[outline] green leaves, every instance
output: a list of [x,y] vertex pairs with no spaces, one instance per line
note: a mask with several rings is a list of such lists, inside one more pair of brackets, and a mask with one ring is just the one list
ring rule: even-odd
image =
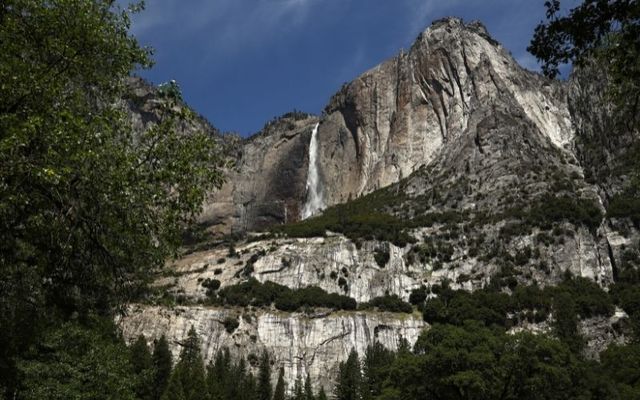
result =
[[[181,103],[177,86],[170,96],[161,96],[154,111],[158,122],[144,131],[136,131],[126,109],[127,79],[138,68],[150,65],[149,51],[140,47],[128,32],[129,16],[115,2],[91,0],[7,0],[0,7],[0,125],[0,324],[9,338],[25,337],[24,344],[17,340],[3,340],[0,345],[0,380],[13,383],[13,359],[33,337],[25,327],[41,322],[82,318],[94,313],[111,316],[120,305],[136,297],[142,290],[151,272],[176,251],[182,231],[199,210],[205,195],[223,181],[220,169],[222,162],[212,137],[198,130],[191,112]],[[19,321],[18,313],[32,322]]]
[[606,72],[611,100],[616,107],[619,121],[631,130],[638,128],[640,105],[640,42],[640,6],[636,1],[620,0],[609,1],[585,0],[579,5],[573,8],[564,16],[559,15],[561,1],[555,0],[545,2],[548,23],[542,23],[536,27],[534,36],[528,49],[538,60],[543,62],[543,73],[553,78],[559,74],[559,66],[565,64],[575,64],[582,67],[594,61],[602,67]]
[[578,391],[574,386],[580,379],[576,369],[578,362],[561,342],[543,335],[539,336],[529,334],[507,335],[503,331],[487,328],[476,322],[469,321],[459,327],[437,324],[421,334],[415,346],[414,354],[406,354],[395,361],[389,368],[384,394],[378,398],[427,399],[559,399],[573,398]]
[[67,323],[47,333],[42,342],[29,353],[19,362],[18,367],[23,378],[20,398],[37,400],[54,399],[88,399],[119,400],[134,399],[134,375],[130,365],[126,348],[123,343],[119,343],[95,329],[89,329],[74,323]]
[[346,362],[340,363],[339,368],[339,372],[337,378],[336,385],[334,389],[334,398],[337,400],[361,400],[362,396],[362,380],[360,360],[356,351],[352,349]]

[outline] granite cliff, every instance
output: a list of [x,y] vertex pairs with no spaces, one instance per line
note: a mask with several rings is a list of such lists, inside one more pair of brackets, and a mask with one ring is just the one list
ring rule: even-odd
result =
[[[609,202],[630,180],[623,168],[611,167],[639,136],[613,124],[591,69],[578,70],[568,81],[553,81],[522,68],[480,23],[451,18],[435,22],[420,35],[411,49],[361,75],[333,96],[321,117],[293,113],[274,121],[250,139],[220,136],[232,164],[227,171],[227,184],[208,199],[198,223],[206,242],[193,245],[178,260],[169,262],[154,286],[172,305],[153,300],[132,306],[119,322],[128,340],[143,334],[150,340],[167,333],[175,352],[191,324],[203,338],[204,353],[209,360],[222,345],[253,361],[264,348],[274,355],[276,363],[284,366],[288,383],[309,373],[314,381],[330,387],[327,377],[354,347],[361,353],[374,339],[393,349],[402,337],[412,343],[426,325],[419,316],[371,311],[308,310],[289,314],[270,308],[208,306],[206,282],[216,280],[223,289],[253,278],[260,282],[274,282],[293,289],[316,286],[330,293],[341,293],[363,304],[379,296],[396,295],[407,301],[413,290],[449,282],[452,287],[473,291],[496,281],[505,282],[505,292],[515,283],[549,286],[559,283],[567,273],[593,280],[605,288],[614,282],[621,265],[640,252],[638,226],[625,218],[609,218],[605,212]],[[299,221],[309,200],[310,150],[314,151],[321,204],[335,207],[322,216],[298,223],[298,228],[321,225],[332,216],[361,214],[366,222],[367,212],[384,214],[401,227],[404,240],[386,240],[384,235],[318,231],[314,234],[292,234],[301,230],[275,230],[235,242],[226,235],[267,229]],[[601,349],[609,342],[625,342],[625,333],[613,326],[626,315],[619,309],[615,316],[583,320],[580,326],[592,349]],[[232,331],[226,330],[223,321],[231,315],[240,325]],[[513,328],[535,330],[548,329],[544,323]],[[315,129],[318,146],[310,146]]]

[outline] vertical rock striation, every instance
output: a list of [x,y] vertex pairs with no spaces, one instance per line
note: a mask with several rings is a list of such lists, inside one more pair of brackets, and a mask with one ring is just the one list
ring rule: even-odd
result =
[[325,177],[326,199],[328,204],[335,204],[396,182],[434,160],[444,147],[450,146],[467,131],[474,114],[491,104],[498,110],[515,105],[530,122],[557,147],[564,148],[570,143],[573,135],[564,86],[523,69],[504,48],[489,36],[485,28],[477,21],[466,25],[461,19],[449,18],[435,23],[420,35],[410,50],[374,68],[341,89],[332,99],[325,111],[326,115],[320,126],[322,173]]
[[[353,348],[363,355],[366,347],[376,341],[390,349],[397,349],[400,339],[405,339],[413,346],[425,324],[420,317],[398,315],[386,313],[331,313],[318,315],[290,314],[261,311],[226,309],[214,309],[202,307],[177,307],[173,309],[158,307],[132,305],[127,316],[118,320],[126,340],[133,341],[141,334],[151,341],[165,334],[175,358],[180,354],[180,345],[193,325],[201,340],[203,354],[206,361],[213,360],[217,351],[225,347],[230,349],[234,357],[245,357],[253,368],[257,367],[256,363],[263,351],[267,350],[275,362],[273,380],[277,378],[276,374],[280,366],[284,367],[286,380],[291,387],[299,376],[303,379],[309,374],[313,382],[329,388],[333,385],[332,377],[336,375],[339,362],[345,361]],[[230,332],[225,329],[224,322],[225,318],[238,318],[239,326]]]

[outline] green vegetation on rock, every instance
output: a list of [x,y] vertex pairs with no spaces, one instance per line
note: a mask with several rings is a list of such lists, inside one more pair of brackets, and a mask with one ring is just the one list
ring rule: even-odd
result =
[[216,293],[212,293],[209,299],[209,303],[224,305],[266,307],[274,306],[278,309],[284,311],[297,311],[306,307],[324,307],[339,310],[356,310],[357,302],[352,298],[342,295],[325,292],[322,288],[311,286],[298,289],[292,289],[269,281],[262,283],[253,278],[251,278],[245,282],[235,285],[227,286],[221,289]]

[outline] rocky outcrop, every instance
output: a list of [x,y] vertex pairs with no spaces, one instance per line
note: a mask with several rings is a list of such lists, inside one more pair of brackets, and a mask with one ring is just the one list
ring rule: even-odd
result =
[[[357,244],[340,234],[322,238],[298,239],[275,239],[248,243],[235,248],[232,256],[225,247],[194,253],[180,259],[170,266],[171,273],[155,283],[172,293],[192,301],[206,300],[206,289],[202,284],[207,280],[218,279],[223,287],[243,282],[249,275],[261,282],[271,281],[294,289],[310,286],[317,286],[330,293],[344,294],[362,303],[387,294],[394,294],[408,301],[411,291],[423,285],[428,287],[448,281],[453,289],[473,290],[485,286],[500,269],[501,264],[494,260],[481,259],[463,242],[452,239],[439,245],[452,247],[452,252],[446,261],[436,258],[424,260],[411,256],[413,246],[401,248],[386,242],[368,241]],[[535,283],[543,287],[556,284],[562,280],[567,270],[574,275],[591,279],[605,286],[613,282],[613,271],[605,239],[599,241],[585,229],[581,229],[571,235],[563,236],[561,242],[544,244],[537,239],[538,231],[505,244],[503,258],[514,257],[526,251],[536,254],[516,267],[518,279],[525,285]],[[375,251],[389,252],[389,261],[381,266],[374,258]],[[483,232],[488,237],[499,238],[500,224]],[[420,229],[420,235],[436,236],[439,227]],[[627,243],[614,241],[614,246],[620,247]]]
[[[606,70],[594,63],[588,63],[572,72],[569,82],[570,89],[568,103],[576,133],[574,142],[575,154],[584,170],[587,182],[596,185],[600,189],[602,198],[606,201],[624,189],[630,177],[630,161],[638,158],[638,148],[637,144],[640,137],[640,131],[634,130],[628,119],[617,117],[616,107],[611,101],[609,82]],[[635,154],[629,152],[635,150]]]
[[[573,135],[564,86],[521,68],[506,50],[491,38],[480,23],[465,24],[461,19],[449,18],[435,23],[421,34],[410,50],[374,68],[343,88],[331,101],[327,107],[320,128],[322,171],[328,204],[335,204],[396,182],[436,159],[443,149],[456,146],[455,142],[463,136],[474,136],[476,124],[486,115],[495,111],[515,111],[536,131],[556,147],[563,148],[569,144]],[[501,125],[504,114],[495,113],[496,124]]]
[[[303,381],[308,374],[312,381],[329,389],[333,384],[332,377],[336,376],[339,363],[346,360],[350,351],[354,349],[360,354],[364,354],[366,347],[376,341],[390,349],[396,349],[401,339],[406,340],[410,345],[414,344],[425,325],[420,317],[380,313],[331,313],[318,315],[288,314],[276,312],[228,309],[216,309],[201,307],[178,307],[170,309],[160,307],[132,305],[126,316],[118,320],[126,339],[132,341],[142,334],[150,341],[166,334],[175,359],[179,354],[181,344],[192,325],[201,339],[203,355],[206,361],[212,360],[217,352],[225,347],[230,349],[235,358],[244,357],[253,368],[258,367],[256,363],[263,351],[267,350],[274,361],[272,369],[274,381],[280,366],[284,367],[285,378],[291,386],[299,376]],[[239,327],[228,331],[223,321],[228,318],[237,319]]]

